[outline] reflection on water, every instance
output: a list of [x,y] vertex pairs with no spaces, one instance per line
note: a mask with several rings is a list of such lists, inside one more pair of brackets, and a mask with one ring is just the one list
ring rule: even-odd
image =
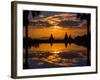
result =
[[87,51],[87,48],[83,47],[84,46],[79,46],[75,44],[68,44],[66,48],[66,45],[63,43],[56,43],[52,44],[52,47],[51,44],[47,43],[42,43],[37,46],[32,46],[28,48],[28,67],[29,69],[40,68],[46,68],[61,67],[66,67],[81,66],[85,66],[89,65],[87,63],[87,57],[88,59],[87,53],[88,55]]

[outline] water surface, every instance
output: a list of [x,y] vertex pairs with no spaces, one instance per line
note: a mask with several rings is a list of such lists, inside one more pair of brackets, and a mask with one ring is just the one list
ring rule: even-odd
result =
[[80,46],[77,45],[72,43],[73,44],[67,44],[67,45],[63,43],[55,43],[51,45],[50,43],[40,43],[42,44],[35,45],[28,48],[28,67],[29,69],[40,68],[47,68],[62,67],[67,67],[82,66],[87,66],[88,64],[87,65],[88,61],[87,63],[88,55],[87,57],[88,53],[86,52],[88,52],[86,47]]

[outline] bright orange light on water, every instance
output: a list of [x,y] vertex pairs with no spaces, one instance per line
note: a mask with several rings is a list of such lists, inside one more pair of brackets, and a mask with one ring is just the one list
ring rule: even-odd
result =
[[38,48],[33,47],[29,48],[29,51],[32,52],[39,52],[37,51],[41,52],[41,51],[45,52],[56,53],[57,54],[61,52],[65,52],[74,51],[78,52],[83,50],[84,51],[88,50],[85,48],[86,47],[76,45],[74,44],[69,45],[69,43],[67,47],[65,47],[65,44],[59,43],[56,44],[56,43],[51,46],[48,42],[48,44],[40,44]]
[[60,53],[60,51],[53,51],[55,52],[51,52],[54,53]]
[[54,26],[54,28],[57,28],[57,26]]

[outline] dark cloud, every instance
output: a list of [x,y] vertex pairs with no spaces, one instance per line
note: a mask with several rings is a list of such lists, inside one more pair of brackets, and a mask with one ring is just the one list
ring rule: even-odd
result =
[[37,21],[39,22],[30,22],[30,25],[35,26],[43,26],[41,27],[45,26],[48,27],[49,26],[53,26],[47,22]]
[[63,21],[58,24],[60,26],[68,27],[75,26],[79,26],[81,22],[69,21]]

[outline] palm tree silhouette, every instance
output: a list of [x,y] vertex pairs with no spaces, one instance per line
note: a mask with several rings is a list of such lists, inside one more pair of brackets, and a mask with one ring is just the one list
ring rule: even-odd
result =
[[[26,40],[25,45],[25,63],[24,67],[27,68],[28,68],[28,31],[29,19],[28,21],[29,10],[24,10],[23,13],[23,27],[25,27],[25,36]],[[41,11],[30,11],[32,12],[32,16],[33,18],[41,13],[39,12]]]
[[87,22],[87,30],[88,42],[88,47],[87,48],[88,52],[87,57],[88,57],[87,62],[88,65],[90,65],[90,42],[91,44],[90,37],[91,39],[89,28],[90,30],[91,19],[91,15],[87,13],[88,14],[83,13],[79,13],[78,12],[77,17],[81,19],[79,20],[84,20],[84,18]]
[[91,22],[90,19],[91,21],[91,15],[89,14],[82,13],[78,13],[77,16],[77,18],[80,18],[80,20],[84,20],[84,18],[87,22],[87,33],[89,33],[90,26]]

